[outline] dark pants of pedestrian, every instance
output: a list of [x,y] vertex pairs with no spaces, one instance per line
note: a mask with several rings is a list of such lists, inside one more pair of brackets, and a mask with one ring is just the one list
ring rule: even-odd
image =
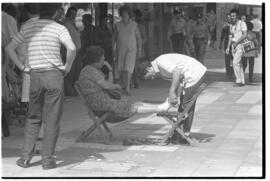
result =
[[[183,104],[182,109],[181,107],[179,111],[181,112],[185,109],[192,100],[193,95],[194,95],[200,86],[204,81],[205,77],[205,73],[200,80],[194,85],[190,87],[186,88],[185,89],[185,94],[183,100]],[[187,132],[189,133],[191,129],[193,123],[193,119],[195,110],[196,100],[195,101],[190,109],[188,113],[188,117],[183,121],[183,129],[185,133]],[[175,140],[181,141],[182,139],[182,138],[178,133],[176,130],[173,137],[174,141]],[[181,126],[180,124],[179,126]]]
[[59,125],[63,110],[63,100],[64,92],[63,88],[64,80],[63,74],[58,70],[54,69],[55,70],[51,70],[36,72],[31,72],[30,99],[29,104],[29,108],[25,127],[24,136],[25,136],[22,151],[22,158],[27,159],[27,160],[32,158],[34,153],[35,146],[40,129],[42,123],[44,127],[43,141],[42,146],[42,160],[43,164],[48,164],[53,160],[53,156],[55,152],[55,148],[59,132]]
[[[233,67],[231,63],[232,59],[233,61],[233,56],[231,51],[231,47],[230,50],[229,54],[226,54],[225,52],[225,63],[226,71],[226,75],[231,76],[233,75]],[[227,45],[228,44],[224,44],[224,51],[226,51]]]
[[79,73],[81,72],[82,67],[83,67],[81,58],[81,54],[80,50],[77,50],[76,56],[74,60],[70,71],[67,75],[64,80],[65,81],[64,88],[66,97],[67,96],[76,96],[77,94],[74,85],[75,81],[77,81],[79,77]]
[[244,73],[247,66],[248,63],[249,65],[249,82],[252,82],[253,80],[253,73],[255,61],[255,57],[242,57],[242,62]]
[[178,53],[182,54],[184,53],[184,49],[185,37],[183,34],[184,33],[176,33],[178,34],[173,34],[170,38],[172,42],[173,50],[174,53]]
[[194,48],[196,59],[199,60],[203,65],[204,63],[204,59],[206,48],[207,42],[206,38],[194,38]]

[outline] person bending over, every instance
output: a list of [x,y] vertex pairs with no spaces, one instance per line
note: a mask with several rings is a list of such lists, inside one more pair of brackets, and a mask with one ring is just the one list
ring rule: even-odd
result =
[[[108,122],[119,122],[123,121],[128,118],[137,113],[151,113],[168,110],[171,106],[168,101],[168,98],[163,104],[150,104],[139,102],[133,103],[129,100],[118,98],[118,99],[110,94],[112,92],[121,92],[121,85],[113,83],[112,67],[110,66],[108,62],[104,61],[104,51],[101,47],[97,46],[91,46],[87,51],[84,57],[85,66],[80,73],[79,78],[79,84],[81,88],[83,94],[86,95],[87,102],[88,102],[95,113],[102,113],[110,111],[114,114],[105,121]],[[105,75],[102,73],[101,68],[105,65],[109,70],[109,74],[108,79],[105,79]]]
[[[188,103],[192,101],[192,97],[200,86],[204,81],[205,73],[207,68],[194,58],[184,55],[175,53],[165,54],[158,57],[151,62],[151,66],[146,69],[146,73],[144,77],[147,79],[153,79],[158,76],[172,81],[169,91],[169,98],[168,100],[172,105],[179,104],[179,98],[182,91],[183,87],[185,88],[185,93],[183,99],[183,110],[187,107]],[[193,120],[194,113],[196,101],[195,101],[188,113],[188,116],[184,122],[184,131],[188,137],[190,132]]]

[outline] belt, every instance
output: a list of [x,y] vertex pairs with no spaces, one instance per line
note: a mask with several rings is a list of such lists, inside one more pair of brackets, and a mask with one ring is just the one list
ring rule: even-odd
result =
[[42,68],[34,69],[30,69],[30,73],[37,73],[44,72],[59,71],[63,71],[58,68],[54,67],[49,67],[51,68]]

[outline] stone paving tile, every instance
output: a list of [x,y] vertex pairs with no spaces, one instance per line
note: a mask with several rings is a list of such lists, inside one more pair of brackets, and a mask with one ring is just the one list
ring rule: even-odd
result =
[[255,105],[247,112],[250,114],[260,114],[261,116],[262,112],[262,105]]
[[192,173],[192,176],[210,176],[208,177],[215,176],[234,176],[241,163],[241,160],[237,160],[219,159],[218,160],[212,159],[214,160],[209,159],[207,160],[201,164],[201,166]]
[[241,166],[236,173],[235,176],[240,177],[261,177],[262,175],[262,167],[243,167]]
[[262,92],[260,91],[247,91],[240,99],[235,102],[238,104],[254,104],[258,102],[258,101],[262,99]]
[[197,102],[199,104],[204,104],[202,103],[206,104],[210,104],[217,100],[217,99],[223,95],[223,93],[212,93],[209,95],[203,95],[198,97]]

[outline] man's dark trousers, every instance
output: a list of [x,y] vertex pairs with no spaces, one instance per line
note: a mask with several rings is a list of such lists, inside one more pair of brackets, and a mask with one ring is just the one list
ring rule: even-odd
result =
[[59,125],[60,121],[63,111],[63,100],[64,92],[63,88],[64,82],[64,77],[62,73],[58,70],[54,69],[55,70],[49,70],[37,72],[31,72],[30,98],[29,105],[28,118],[25,127],[25,133],[24,143],[22,151],[22,158],[27,159],[31,159],[34,153],[34,149],[37,138],[41,127],[41,122],[44,126],[44,131],[42,151],[42,161],[44,165],[54,159],[53,157],[58,136],[59,132]]

